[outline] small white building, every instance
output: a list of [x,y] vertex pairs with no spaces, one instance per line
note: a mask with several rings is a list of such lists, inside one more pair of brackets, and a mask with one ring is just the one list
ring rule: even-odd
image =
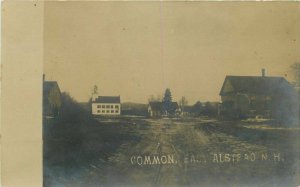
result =
[[98,96],[92,103],[92,114],[95,115],[112,116],[121,114],[121,107],[120,96]]

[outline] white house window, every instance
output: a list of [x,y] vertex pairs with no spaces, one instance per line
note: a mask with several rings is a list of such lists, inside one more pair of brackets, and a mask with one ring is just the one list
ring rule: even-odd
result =
[[121,107],[122,107],[119,96],[98,96],[98,98],[92,104],[92,114],[99,115],[107,116],[120,115],[121,113]]

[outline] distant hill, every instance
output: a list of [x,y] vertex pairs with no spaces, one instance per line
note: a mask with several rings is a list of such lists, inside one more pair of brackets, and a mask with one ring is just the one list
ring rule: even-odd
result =
[[145,104],[130,102],[124,102],[123,104],[122,102],[122,107],[125,109],[131,109],[136,108],[143,109],[147,109],[147,106],[149,105]]
[[147,106],[149,105],[145,104],[129,102],[126,102],[121,104],[121,114],[124,115],[132,115],[143,116],[147,116],[148,112],[147,111]]
[[[132,115],[143,116],[147,116],[148,113],[147,110],[148,105],[146,104],[137,103],[129,102],[123,102],[125,103],[121,103],[121,114],[124,115]],[[90,112],[91,110],[91,108],[87,102],[79,102],[80,106],[85,109],[85,110]]]

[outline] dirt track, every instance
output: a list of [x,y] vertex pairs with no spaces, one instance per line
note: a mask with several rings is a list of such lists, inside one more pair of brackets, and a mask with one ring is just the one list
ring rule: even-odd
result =
[[[100,120],[99,126],[95,127],[92,131],[87,131],[87,137],[100,136],[104,134],[109,137],[103,143],[96,138],[88,138],[89,144],[84,145],[81,151],[87,150],[92,153],[78,166],[76,175],[66,177],[59,182],[62,184],[79,186],[86,184],[93,186],[234,186],[291,186],[297,183],[295,178],[297,174],[296,168],[299,158],[291,150],[294,146],[296,140],[291,138],[290,134],[263,132],[259,132],[255,130],[248,130],[236,124],[220,122],[212,119],[191,119],[187,120],[167,119],[155,119],[125,118],[116,120]],[[114,150],[106,151],[104,144],[108,147],[117,139],[122,139]],[[172,157],[175,161],[166,162],[162,156]],[[49,173],[54,172],[53,165],[48,163]],[[93,147],[97,154],[91,151],[90,144],[97,144]],[[160,159],[159,162],[153,160],[155,156]],[[103,146],[95,146],[99,143]]]

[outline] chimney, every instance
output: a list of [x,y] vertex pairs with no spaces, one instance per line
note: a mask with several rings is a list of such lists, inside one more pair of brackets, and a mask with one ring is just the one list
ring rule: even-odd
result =
[[261,71],[262,73],[262,77],[265,77],[265,71],[264,67]]
[[43,74],[43,83],[45,80],[45,74]]

